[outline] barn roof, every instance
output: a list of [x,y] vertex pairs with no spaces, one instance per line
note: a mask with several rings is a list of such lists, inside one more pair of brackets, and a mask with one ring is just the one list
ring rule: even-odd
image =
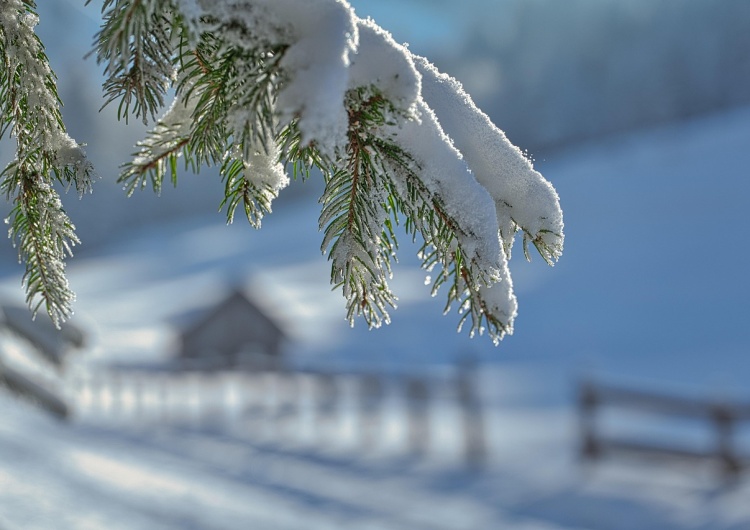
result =
[[262,308],[258,306],[244,290],[235,288],[229,294],[214,306],[194,316],[189,322],[181,327],[180,334],[184,340],[200,334],[212,326],[219,320],[226,318],[226,313],[228,309],[235,313],[240,310],[244,314],[241,318],[250,318],[262,323],[263,327],[271,331],[280,338],[284,338],[286,334],[276,321],[271,318]]

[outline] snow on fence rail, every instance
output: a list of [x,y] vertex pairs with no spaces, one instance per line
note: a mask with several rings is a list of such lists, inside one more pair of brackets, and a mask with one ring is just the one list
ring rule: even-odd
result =
[[462,365],[454,373],[428,376],[399,376],[379,374],[301,371],[227,372],[142,372],[121,370],[95,371],[80,376],[70,385],[69,400],[75,416],[86,421],[110,422],[132,426],[160,425],[223,429],[278,443],[355,449],[361,455],[380,451],[407,453],[417,457],[448,451],[471,467],[479,468],[485,465],[488,454],[484,419],[472,369]]
[[[724,477],[728,479],[736,477],[748,464],[748,456],[741,453],[736,442],[739,429],[745,424],[750,424],[750,402],[744,403],[694,398],[608,385],[588,380],[579,385],[579,407],[581,422],[581,455],[588,460],[596,460],[603,456],[616,453],[630,453],[715,461],[720,464]],[[626,434],[605,433],[603,416],[609,412],[624,416],[630,413],[638,414],[637,424],[647,422],[649,417],[657,417],[662,428],[667,424],[673,431],[677,431],[675,422],[686,419],[694,428],[679,441],[667,440],[662,436],[646,435],[631,422],[627,425]],[[708,441],[701,444],[694,443],[696,429],[709,432]]]

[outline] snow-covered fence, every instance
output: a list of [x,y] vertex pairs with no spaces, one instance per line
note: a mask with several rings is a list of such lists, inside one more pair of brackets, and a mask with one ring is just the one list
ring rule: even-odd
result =
[[292,371],[240,372],[176,372],[96,371],[81,376],[70,385],[69,397],[75,416],[84,421],[106,422],[127,426],[183,426],[199,428],[224,429],[281,444],[304,444],[314,447],[338,447],[366,454],[382,451],[422,456],[450,451],[455,459],[464,460],[469,466],[482,467],[487,455],[483,416],[471,367],[461,365],[454,371],[428,375]]
[[[718,462],[725,477],[734,478],[748,463],[737,444],[737,432],[742,425],[750,422],[750,403],[743,403],[687,397],[621,387],[586,381],[579,386],[579,404],[581,424],[581,455],[588,460],[595,460],[606,455],[626,453],[700,460],[712,460]],[[622,419],[628,416],[632,421],[620,421],[620,432],[616,434],[606,432],[604,414],[618,413]],[[659,432],[644,433],[641,427],[654,417],[659,419]],[[680,432],[678,441],[664,435],[665,429],[671,427]],[[696,431],[708,431],[709,438],[702,443],[696,443]],[[692,428],[679,431],[676,427],[679,420],[687,420]],[[638,416],[633,423],[633,413]]]

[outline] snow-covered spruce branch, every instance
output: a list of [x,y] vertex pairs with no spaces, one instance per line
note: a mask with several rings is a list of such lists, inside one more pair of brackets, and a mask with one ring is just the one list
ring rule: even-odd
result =
[[[326,182],[319,223],[324,233],[322,250],[330,255],[332,284],[341,288],[347,303],[347,319],[362,316],[371,327],[389,321],[388,309],[396,304],[388,283],[397,245],[394,227],[401,222],[412,237],[422,236],[424,268],[439,267],[432,289],[448,284],[448,308],[455,302],[462,313],[460,323],[470,318],[472,332],[486,330],[495,342],[511,330],[517,307],[507,263],[515,233],[522,231],[525,250],[531,242],[547,262],[554,263],[562,249],[562,218],[556,193],[527,160],[473,103],[459,84],[401,46],[372,21],[358,19],[346,3],[336,0],[215,2],[143,0],[137,3],[146,11],[172,10],[183,26],[172,25],[179,37],[172,37],[176,82],[176,100],[140,148],[122,176],[130,191],[151,181],[157,191],[168,172],[175,181],[179,156],[195,171],[203,164],[218,165],[225,183],[229,220],[240,202],[254,227],[270,209],[271,201],[289,181],[280,164],[293,168],[294,176],[319,168]],[[123,9],[133,2],[113,2],[113,8]]]
[[59,108],[61,104],[57,93],[55,76],[50,67],[42,44],[33,31],[38,21],[33,0],[5,0],[0,9],[0,137],[11,136],[16,140],[15,158],[0,174],[0,185],[7,199],[14,205],[6,222],[10,225],[9,234],[19,251],[19,258],[27,266],[24,278],[28,304],[35,313],[43,304],[56,324],[69,317],[74,296],[65,277],[65,258],[78,241],[73,225],[63,209],[58,193],[53,187],[56,181],[66,188],[74,186],[80,195],[89,190],[94,172],[81,147],[66,134]]
[[448,286],[447,307],[458,304],[461,324],[470,319],[472,333],[486,331],[496,343],[513,329],[516,301],[507,262],[516,233],[522,231],[525,252],[532,243],[551,265],[563,250],[562,216],[556,191],[475,105],[456,80],[439,73],[426,59],[414,56],[371,20],[359,19],[345,0],[105,0],[102,9],[104,21],[94,49],[107,77],[104,87],[107,103],[119,102],[119,117],[133,115],[146,121],[162,111],[168,89],[174,88],[174,100],[143,141],[120,177],[129,194],[149,184],[159,193],[167,175],[176,184],[180,159],[195,172],[205,165],[218,166],[224,185],[228,222],[240,204],[252,226],[259,227],[273,200],[290,181],[286,170],[305,178],[318,169],[326,182],[319,222],[323,235],[322,250],[330,256],[332,283],[343,290],[350,322],[360,315],[372,328],[389,321],[388,311],[397,301],[388,284],[397,247],[396,227],[402,223],[408,236],[423,239],[421,254],[425,270],[438,269],[432,287]]

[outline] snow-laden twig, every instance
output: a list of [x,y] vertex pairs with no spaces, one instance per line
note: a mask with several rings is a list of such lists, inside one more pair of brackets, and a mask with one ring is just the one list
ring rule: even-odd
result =
[[81,146],[67,135],[61,116],[55,76],[50,67],[41,42],[33,31],[38,21],[33,0],[6,0],[0,8],[0,138],[7,133],[16,140],[16,157],[0,174],[2,191],[14,205],[6,222],[10,225],[9,234],[19,251],[19,259],[26,264],[24,283],[29,305],[35,313],[42,304],[57,325],[72,313],[73,294],[65,276],[65,257],[71,254],[71,247],[79,242],[72,223],[63,209],[59,196],[53,187],[55,180],[67,187],[75,187],[80,196],[90,189],[94,171]]

